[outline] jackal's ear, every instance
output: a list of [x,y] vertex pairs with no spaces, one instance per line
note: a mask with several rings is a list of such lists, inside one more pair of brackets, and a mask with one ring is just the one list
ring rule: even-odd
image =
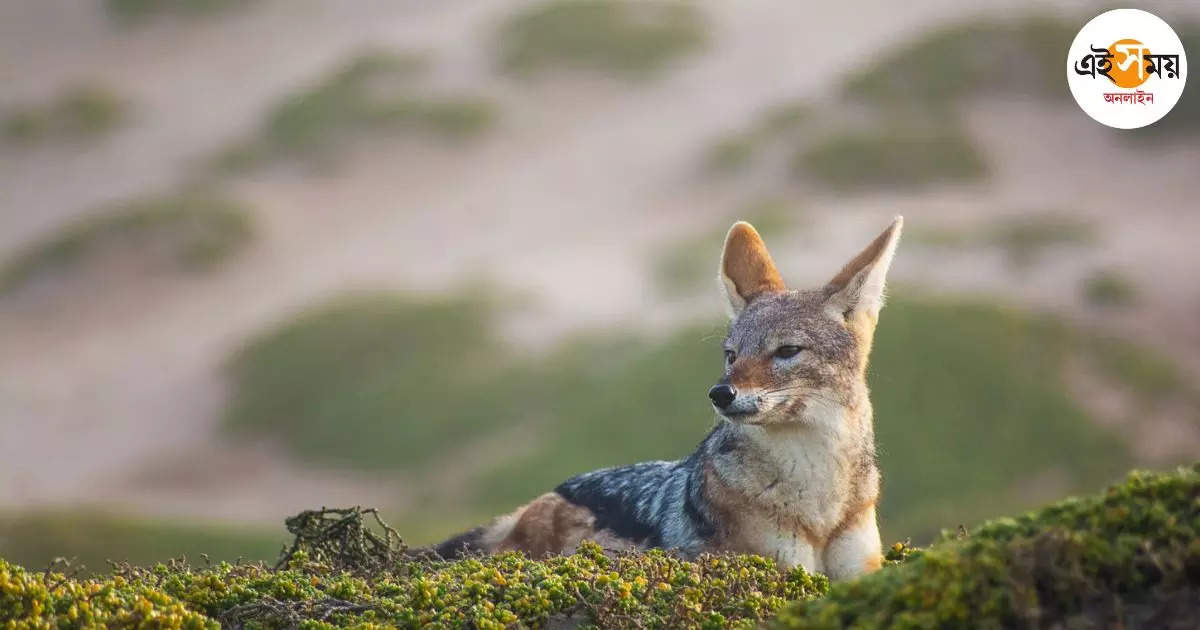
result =
[[752,299],[765,293],[781,292],[787,289],[774,264],[760,235],[748,222],[740,221],[732,226],[726,237],[718,276],[727,296],[730,315],[737,316]]
[[886,230],[852,260],[830,281],[825,290],[829,296],[826,303],[828,312],[834,316],[850,322],[855,320],[855,316],[866,315],[873,325],[883,304],[885,280],[901,235],[903,217],[897,216]]

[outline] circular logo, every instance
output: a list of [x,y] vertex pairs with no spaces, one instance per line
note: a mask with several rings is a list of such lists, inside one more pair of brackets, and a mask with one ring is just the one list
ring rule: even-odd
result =
[[1179,38],[1168,24],[1151,13],[1136,9],[1118,9],[1105,12],[1088,22],[1074,39],[1067,56],[1067,81],[1073,96],[1081,108],[1096,121],[1113,128],[1134,129],[1150,125],[1165,116],[1174,106],[1182,95],[1187,69],[1185,52]]

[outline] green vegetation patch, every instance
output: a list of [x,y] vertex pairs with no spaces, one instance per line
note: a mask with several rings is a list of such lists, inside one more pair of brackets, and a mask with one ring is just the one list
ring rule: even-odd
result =
[[236,430],[281,437],[294,452],[306,458],[354,467],[415,469],[434,458],[443,457],[467,436],[480,437],[499,424],[518,422],[522,399],[536,380],[511,373],[515,362],[510,350],[498,340],[493,329],[494,305],[484,296],[455,296],[443,299],[421,300],[383,294],[367,294],[348,297],[315,309],[254,340],[233,358],[229,369],[235,388],[227,416],[229,425]]
[[39,105],[18,106],[0,115],[0,133],[4,139],[13,144],[29,145],[52,140],[64,140],[84,141],[96,138],[117,129],[127,118],[129,107],[125,101],[109,89],[95,84],[85,84],[68,88],[52,102]]
[[1083,22],[1036,15],[1016,20],[987,19],[944,26],[900,45],[883,54],[873,63],[849,75],[844,84],[844,91],[849,97],[880,107],[942,111],[957,104],[961,99],[988,94],[1023,97],[1031,96],[1071,104],[1063,74],[1063,64],[1067,49]]
[[[34,572],[0,559],[0,620],[16,627],[82,627],[214,628],[218,626],[271,628],[440,627],[751,628],[766,620],[776,628],[1093,627],[1187,627],[1200,611],[1200,464],[1174,473],[1135,473],[1103,494],[1067,500],[1027,515],[991,521],[963,536],[947,536],[927,550],[895,544],[882,571],[835,585],[800,568],[781,572],[772,561],[755,556],[703,555],[690,562],[659,550],[642,553],[607,552],[589,541],[572,555],[533,560],[514,552],[449,562],[401,553],[402,545],[390,539],[371,550],[364,510],[344,510],[322,522],[324,535],[298,538],[274,570],[262,564],[194,567],[178,560],[148,568],[118,565],[111,576],[86,579],[56,571]],[[330,560],[365,557],[376,556],[366,565]]]
[[37,569],[48,567],[57,556],[66,559],[74,570],[89,574],[108,572],[110,561],[146,566],[180,557],[200,561],[204,553],[214,562],[239,560],[258,561],[276,558],[287,537],[262,531],[208,524],[134,518],[110,512],[90,511],[45,511],[32,513],[0,515],[0,556],[12,562]]
[[987,168],[983,155],[965,131],[952,124],[941,126],[923,127],[890,126],[874,130],[847,130],[827,136],[800,150],[795,157],[795,165],[798,171],[833,189],[841,191],[889,189],[917,189],[936,184],[976,181],[986,174]]
[[749,166],[756,156],[769,145],[775,145],[781,142],[794,140],[796,133],[805,128],[809,122],[815,115],[813,108],[803,101],[791,101],[774,105],[763,112],[750,128],[724,136],[709,149],[704,161],[705,168],[711,173],[726,173],[742,170]]
[[1001,247],[1015,266],[1027,266],[1033,263],[1049,248],[1063,246],[1079,246],[1092,244],[1096,239],[1094,226],[1086,220],[1064,214],[1042,213],[1014,217],[998,220],[987,227],[981,236],[984,242]]
[[82,263],[90,257],[104,254],[145,256],[155,265],[191,270],[210,268],[245,246],[253,236],[252,218],[246,208],[238,202],[221,196],[198,192],[185,192],[170,196],[148,198],[110,206],[67,227],[43,241],[35,243],[0,268],[0,292],[14,289],[45,273]]
[[[987,222],[980,226],[967,228],[935,227],[912,230],[908,237],[910,241],[930,248],[961,249],[972,247],[995,247],[1001,250],[1010,264],[1018,268],[1029,268],[1050,251],[1068,247],[1078,248],[1093,245],[1097,238],[1097,230],[1091,221],[1064,213],[1051,211],[1020,214],[998,218]],[[1121,291],[1124,287],[1100,286],[1099,291]],[[1114,280],[1100,277],[1099,282],[1110,283]],[[1116,294],[1102,297],[1118,299]]]
[[1178,366],[1159,354],[1126,340],[1110,335],[1096,334],[1083,339],[1092,366],[1113,381],[1126,387],[1135,394],[1141,404],[1150,407],[1174,401],[1190,402],[1197,411],[1196,419],[1200,421],[1200,391],[1188,379]]
[[523,9],[504,22],[499,32],[499,54],[501,65],[513,73],[526,75],[550,69],[602,71],[625,76],[647,76],[661,71],[672,62],[703,47],[708,40],[707,27],[696,7],[690,3],[674,2],[639,2],[631,0],[551,0]]
[[1091,305],[1103,308],[1122,308],[1134,305],[1138,300],[1138,290],[1133,281],[1118,271],[1112,269],[1096,270],[1084,279],[1081,289],[1084,298]]
[[218,166],[228,170],[240,170],[277,159],[327,160],[354,141],[372,137],[381,132],[423,131],[444,139],[460,141],[474,137],[491,126],[497,114],[490,102],[475,97],[459,96],[420,96],[415,88],[427,62],[423,57],[374,51],[363,53],[310,88],[304,89],[282,102],[271,112],[254,140],[228,149],[218,157]]
[[903,564],[851,582],[834,585],[826,597],[800,603],[782,612],[773,627],[798,629],[974,627],[978,628],[1063,627],[1185,628],[1200,614],[1200,465],[1174,474],[1133,473],[1126,482],[1098,496],[1070,499],[1030,515],[987,523],[958,542],[943,542]]
[[353,627],[469,627],[473,628],[542,627],[552,622],[574,622],[601,628],[627,628],[631,622],[648,627],[751,628],[789,602],[824,594],[829,582],[798,569],[782,572],[769,560],[752,556],[702,556],[692,563],[658,550],[643,554],[609,554],[593,543],[585,543],[576,554],[535,561],[516,553],[450,562],[406,559],[385,570],[364,573],[343,571],[311,558],[302,548],[291,555],[284,568],[276,572],[261,565],[222,565],[198,570],[179,562],[148,569],[121,567],[111,579],[78,580],[56,573],[36,574],[0,560],[0,619],[66,628],[126,624],[154,628],[254,627],[269,628],[295,627],[318,628]]
[[887,481],[883,494],[880,519],[888,540],[910,536],[915,540],[929,540],[940,526],[971,524],[996,515],[1027,509],[1033,501],[1019,490],[1024,483],[1036,487],[1040,478],[1058,478],[1071,492],[1103,484],[1129,466],[1129,454],[1120,439],[1095,423],[1071,396],[1065,382],[1067,360],[1083,350],[1066,325],[1054,318],[987,303],[895,297],[882,312],[871,359],[869,377],[882,470]]
[[111,17],[120,21],[135,22],[161,15],[197,16],[210,15],[252,4],[255,0],[104,0],[104,8]]

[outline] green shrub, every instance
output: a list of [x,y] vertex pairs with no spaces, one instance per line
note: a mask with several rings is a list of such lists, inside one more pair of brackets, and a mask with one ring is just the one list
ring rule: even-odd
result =
[[1127,307],[1133,305],[1137,300],[1137,289],[1131,280],[1122,274],[1114,270],[1100,270],[1091,274],[1083,281],[1082,290],[1083,295],[1087,302],[1097,307]]
[[912,128],[893,126],[876,131],[862,130],[846,131],[828,136],[801,150],[795,157],[795,165],[800,172],[831,188],[841,191],[883,189],[917,189],[935,184],[973,181],[983,178],[987,169],[983,156],[965,132],[953,124],[940,127]]
[[1034,263],[1050,248],[1065,246],[1082,246],[1092,244],[1095,239],[1094,226],[1086,220],[1065,214],[1043,213],[1024,215],[997,220],[986,227],[980,236],[982,242],[1002,248],[1011,263],[1019,267],[1026,267]]
[[13,143],[28,144],[51,140],[90,140],[114,130],[124,122],[128,115],[128,104],[107,88],[92,84],[84,84],[68,88],[51,103],[38,106],[28,105],[15,108],[0,117],[0,128],[4,138]]
[[758,148],[759,138],[749,133],[734,133],[726,136],[717,141],[708,151],[704,161],[706,170],[714,173],[739,171],[748,167],[753,159]]
[[687,3],[655,3],[624,0],[549,0],[522,10],[508,19],[501,27],[499,43],[500,62],[506,69],[519,74],[529,74],[553,68],[605,71],[622,75],[646,76],[661,71],[671,62],[704,46],[707,40],[707,28],[695,6]]
[[985,94],[998,94],[1005,97],[1033,96],[1070,105],[1062,68],[1067,49],[1082,22],[1035,15],[1016,20],[979,20],[945,26],[921,35],[886,52],[875,62],[849,75],[844,84],[844,92],[850,97],[879,107],[943,111],[965,98]]
[[[1096,229],[1090,221],[1066,213],[1042,212],[1003,217],[989,221],[979,226],[957,228],[941,226],[917,226],[906,232],[906,240],[927,247],[950,249],[961,249],[969,247],[991,247],[1000,249],[1009,263],[1018,268],[1026,268],[1037,262],[1050,250],[1067,247],[1081,247],[1092,245],[1096,238]],[[1095,286],[1094,290],[1114,292],[1108,296],[1092,296],[1101,299],[1120,299],[1115,293],[1125,289],[1111,284],[1117,279],[1095,276],[1096,281],[1110,286]],[[1088,285],[1091,291],[1092,280]]]
[[1125,386],[1135,394],[1142,405],[1151,406],[1181,398],[1191,398],[1200,410],[1200,394],[1175,364],[1158,354],[1138,345],[1114,336],[1096,334],[1083,339],[1091,365],[1114,382]]
[[963,540],[941,543],[899,566],[853,581],[834,585],[826,597],[796,604],[782,612],[773,627],[796,629],[972,627],[976,628],[1059,627],[1185,628],[1200,614],[1200,465],[1172,474],[1133,473],[1126,482],[1098,496],[1071,499],[1032,514],[985,524]]
[[34,243],[0,268],[0,292],[14,289],[43,273],[82,263],[87,257],[108,252],[136,251],[153,259],[154,264],[190,270],[210,268],[246,245],[253,235],[252,220],[247,210],[240,203],[224,197],[198,192],[185,192],[170,196],[147,198],[109,206],[66,227],[46,240]]
[[374,51],[360,54],[344,66],[316,84],[289,97],[271,111],[256,138],[250,142],[233,146],[218,156],[217,165],[226,170],[241,170],[274,160],[289,159],[327,160],[347,145],[382,132],[424,131],[449,140],[465,140],[485,131],[495,120],[495,110],[490,102],[468,97],[417,97],[415,82],[427,64],[423,57]]
[[1057,477],[1071,493],[1105,483],[1130,466],[1130,455],[1122,440],[1089,417],[1065,383],[1068,360],[1085,352],[1069,327],[1053,317],[987,303],[912,298],[895,295],[882,312],[867,376],[875,412],[875,430],[885,482],[880,517],[887,540],[907,536],[927,542],[938,527],[977,523],[989,517],[1026,509],[1038,501],[1021,488],[1037,487],[1039,477]]
[[462,296],[426,301],[388,295],[354,295],[310,311],[279,329],[255,339],[231,361],[230,371],[235,387],[227,418],[231,429],[281,437],[287,446],[300,455],[323,462],[369,468],[387,467],[413,470],[441,455],[464,435],[483,436],[503,421],[515,422],[514,413],[531,382],[516,383],[512,354],[497,338],[491,323],[494,306],[484,297]]
[[137,21],[159,15],[169,14],[178,15],[207,15],[250,4],[253,0],[104,0],[104,7],[110,16],[121,21]]
[[786,101],[767,108],[748,129],[726,135],[709,149],[704,161],[705,169],[711,173],[725,173],[744,170],[764,147],[794,139],[795,133],[804,127],[815,114],[813,108],[807,103],[800,101]]

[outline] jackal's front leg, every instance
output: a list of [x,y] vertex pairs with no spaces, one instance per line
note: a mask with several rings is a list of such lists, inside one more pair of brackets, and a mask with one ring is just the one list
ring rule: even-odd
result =
[[851,516],[849,523],[827,543],[823,553],[823,564],[827,576],[833,580],[844,580],[879,569],[882,563],[881,542],[876,519],[875,509],[872,505]]

